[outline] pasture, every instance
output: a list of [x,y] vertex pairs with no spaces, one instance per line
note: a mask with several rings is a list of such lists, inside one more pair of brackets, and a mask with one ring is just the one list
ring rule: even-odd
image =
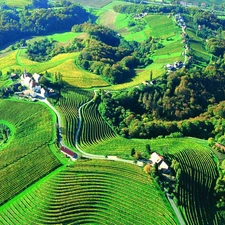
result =
[[50,222],[53,224],[68,224],[72,222],[78,224],[137,224],[174,225],[178,223],[172,209],[164,195],[155,181],[150,178],[150,176],[143,172],[143,169],[136,166],[124,163],[106,161],[102,160],[82,160],[61,170],[41,185],[35,187],[34,189],[3,209],[0,214],[0,221],[4,224],[46,224]]
[[9,123],[14,127],[14,135],[7,144],[3,146],[3,148],[0,152],[0,159],[1,163],[0,168],[1,185],[0,201],[0,205],[7,201],[22,191],[30,185],[56,168],[60,166],[60,162],[56,159],[50,150],[49,145],[55,137],[55,133],[53,125],[55,118],[51,112],[46,107],[41,104],[8,100],[0,100],[0,119]]

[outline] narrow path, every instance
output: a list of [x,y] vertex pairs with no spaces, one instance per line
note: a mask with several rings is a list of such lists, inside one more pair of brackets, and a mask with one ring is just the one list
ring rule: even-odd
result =
[[171,199],[170,195],[167,193],[166,195],[168,200],[172,207],[180,223],[180,225],[185,225],[185,223],[181,214],[179,210],[173,200],[174,199]]

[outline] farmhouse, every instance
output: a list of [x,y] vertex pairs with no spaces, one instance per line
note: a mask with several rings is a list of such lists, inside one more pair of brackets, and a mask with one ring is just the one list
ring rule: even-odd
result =
[[[26,70],[23,71],[25,72],[21,75],[20,80],[21,78],[21,85],[26,87],[29,89],[23,93],[24,95],[29,96],[33,98],[38,97],[36,96],[46,97],[49,91],[48,90],[46,91],[42,86],[41,88],[40,81],[41,75],[40,75],[36,73],[32,74],[26,72]],[[55,90],[51,89],[52,97],[54,92],[54,91]]]
[[72,159],[74,162],[78,157],[78,155],[76,153],[69,149],[63,146],[61,146],[60,151],[68,157]]
[[150,162],[152,166],[156,164],[158,164],[158,170],[162,172],[163,173],[168,173],[170,172],[170,168],[166,163],[164,160],[163,156],[159,155],[159,154],[155,152],[153,153],[152,153],[150,158]]

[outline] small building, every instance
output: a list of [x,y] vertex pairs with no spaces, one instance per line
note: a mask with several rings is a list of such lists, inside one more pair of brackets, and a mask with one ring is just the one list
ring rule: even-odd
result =
[[158,170],[162,172],[163,173],[168,173],[170,172],[170,168],[164,160],[163,156],[162,156],[159,154],[155,152],[151,154],[150,161],[152,166],[154,166],[156,163],[158,166]]
[[72,159],[74,162],[78,157],[78,155],[76,153],[69,149],[63,146],[61,146],[60,151],[68,157]]

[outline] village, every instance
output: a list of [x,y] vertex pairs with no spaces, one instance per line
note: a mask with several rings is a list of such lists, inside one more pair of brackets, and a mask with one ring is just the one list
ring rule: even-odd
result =
[[32,74],[26,71],[26,68],[23,73],[20,75],[17,73],[11,73],[11,75],[9,75],[9,79],[14,83],[10,85],[10,86],[4,89],[2,96],[4,98],[8,97],[10,95],[14,95],[20,98],[29,99],[33,101],[36,101],[36,99],[43,99],[47,97],[51,97],[56,95],[56,93],[52,88],[48,87],[43,87],[45,86],[40,83],[42,75],[36,73]]

